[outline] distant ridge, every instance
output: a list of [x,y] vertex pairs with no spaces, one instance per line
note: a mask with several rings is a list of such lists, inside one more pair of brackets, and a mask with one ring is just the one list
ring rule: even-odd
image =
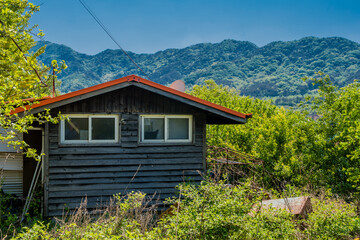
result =
[[[219,43],[203,43],[194,45],[181,49],[169,49],[151,54],[136,54],[129,51],[130,55],[149,76],[152,80],[161,84],[168,85],[178,79],[183,79],[188,87],[194,84],[202,84],[205,79],[214,79],[217,83],[231,86],[240,90],[242,94],[260,98],[276,98],[279,104],[293,101],[301,95],[309,93],[313,90],[313,86],[300,80],[306,76],[313,76],[314,72],[322,71],[330,75],[338,86],[343,86],[350,83],[355,79],[360,78],[360,44],[354,42],[344,38],[336,37],[326,38],[306,37],[299,40],[286,42],[278,41],[259,47],[248,41],[225,40]],[[64,45],[46,42],[46,52],[39,59],[48,65],[52,59],[65,60],[69,67],[59,78],[62,82],[62,91],[67,92],[79,89],[132,74],[142,75],[139,71],[120,50],[106,50],[95,55],[88,55],[79,53]],[[37,47],[44,44],[39,42]]]

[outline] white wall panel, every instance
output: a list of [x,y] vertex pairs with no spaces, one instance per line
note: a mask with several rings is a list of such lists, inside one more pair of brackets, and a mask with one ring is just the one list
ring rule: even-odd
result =
[[12,170],[13,171],[22,171],[23,169],[23,155],[20,153],[0,153],[0,169],[2,169],[6,171]]
[[[17,153],[18,151],[12,147],[8,147],[6,142],[0,141],[0,187],[3,191],[7,193],[14,194],[21,198],[23,197],[23,157],[22,153]],[[4,129],[0,128],[0,134],[5,134],[7,133]],[[20,138],[16,138],[22,140],[21,136]]]
[[0,188],[2,188],[4,192],[8,193],[13,194],[21,198],[23,197],[23,172],[21,171],[2,171],[0,174],[0,179],[1,177],[0,184]]

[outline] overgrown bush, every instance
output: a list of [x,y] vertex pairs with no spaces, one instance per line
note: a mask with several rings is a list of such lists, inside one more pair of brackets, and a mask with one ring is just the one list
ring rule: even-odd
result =
[[21,213],[21,200],[20,200],[15,196],[10,194],[4,193],[0,188],[0,235],[1,239],[5,236],[14,231],[19,224],[19,217]]
[[0,188],[0,239],[11,236],[18,231],[24,226],[30,226],[35,223],[42,220],[41,205],[41,199],[42,189],[39,187],[37,187],[34,192],[33,198],[30,202],[29,207],[27,212],[22,219],[23,208],[24,200],[13,194],[4,193]]
[[307,236],[311,239],[353,239],[356,235],[360,234],[360,217],[356,215],[355,207],[351,205],[338,200],[325,200],[321,201],[317,199],[312,200],[314,212],[310,214],[308,219],[304,222],[306,226],[304,233]]
[[56,223],[52,224],[39,221],[30,228],[25,227],[23,232],[18,234],[15,239],[102,239],[130,239],[134,236],[140,236],[147,230],[152,227],[154,220],[154,207],[148,206],[145,198],[145,194],[138,192],[133,192],[125,196],[119,194],[114,196],[113,201],[104,209],[100,209],[90,212],[86,209],[86,201],[78,208],[76,212],[64,216],[60,219],[56,219]]
[[194,86],[190,94],[217,104],[245,113],[253,113],[253,117],[244,125],[208,125],[207,130],[207,140],[209,145],[221,147],[225,147],[246,153],[264,160],[264,165],[255,169],[265,187],[270,188],[275,188],[275,183],[281,187],[290,184],[307,190],[311,192],[320,188],[328,188],[345,198],[360,201],[360,122],[360,83],[356,82],[338,90],[331,82],[329,77],[320,72],[318,77],[310,79],[309,84],[314,83],[318,88],[318,95],[312,98],[308,97],[309,103],[304,109],[311,109],[318,119],[310,118],[307,111],[294,110],[278,107],[267,101],[241,96],[237,90],[217,84],[213,81],[206,81],[204,86]]
[[280,185],[284,186],[290,184],[300,187],[305,186],[311,188],[316,188],[316,186],[323,185],[325,181],[318,169],[318,161],[315,155],[320,142],[316,130],[315,121],[308,117],[305,112],[293,111],[278,107],[268,101],[241,96],[239,92],[234,89],[224,86],[218,85],[213,81],[206,81],[204,86],[194,86],[190,94],[195,96],[240,112],[247,113],[252,113],[253,117],[244,125],[209,125],[207,128],[207,140],[209,145],[221,147],[225,147],[249,154],[260,159],[264,160],[264,164],[254,169],[261,178],[262,183],[268,188],[274,188],[274,180]]
[[249,212],[254,202],[258,201],[261,196],[252,190],[248,186],[244,187],[229,187],[223,183],[217,184],[211,182],[203,181],[200,186],[185,184],[179,186],[180,193],[183,200],[175,199],[168,202],[173,203],[178,202],[179,208],[175,209],[173,215],[169,215],[160,221],[158,228],[162,229],[166,229],[165,234],[161,237],[175,237],[179,239],[199,239],[203,238],[212,239],[220,239],[225,236],[230,236],[234,233],[242,232],[246,231],[244,224],[247,220]]
[[220,182],[205,181],[199,186],[185,184],[178,186],[183,200],[175,199],[169,202],[173,203],[178,202],[178,208],[175,208],[173,214],[167,216],[160,221],[155,231],[161,233],[157,238],[184,239],[259,239],[264,238],[285,239],[293,238],[296,231],[295,225],[290,214],[285,211],[279,211],[272,209],[265,211],[255,211],[252,206],[262,200],[263,196],[263,192],[256,191],[251,188],[249,184],[242,186],[229,186]]
[[[297,219],[287,211],[273,208],[268,209],[256,210],[253,206],[261,201],[264,196],[280,194],[278,193],[265,193],[265,191],[255,191],[247,184],[240,186],[230,187],[226,184],[209,181],[204,181],[199,187],[185,184],[178,186],[183,199],[173,199],[170,203],[178,203],[173,212],[162,219],[156,228],[142,236],[153,239],[352,239],[360,233],[360,217],[356,215],[355,206],[335,199],[322,199],[312,198],[313,206],[313,212],[309,214],[308,219]],[[287,193],[283,195],[299,192],[288,186]]]
[[360,217],[356,215],[354,205],[337,200],[312,198],[313,210],[306,219],[296,219],[288,211],[271,208],[261,210],[252,206],[261,201],[263,197],[270,195],[263,191],[255,190],[248,185],[230,187],[222,182],[218,183],[210,180],[202,182],[199,186],[183,184],[178,187],[180,198],[169,199],[169,204],[175,204],[171,212],[161,218],[154,226],[156,215],[144,207],[145,194],[139,193],[133,193],[122,199],[114,206],[108,208],[95,218],[89,214],[85,208],[80,208],[76,214],[57,222],[55,226],[40,222],[18,234],[15,239],[352,239],[360,233]]

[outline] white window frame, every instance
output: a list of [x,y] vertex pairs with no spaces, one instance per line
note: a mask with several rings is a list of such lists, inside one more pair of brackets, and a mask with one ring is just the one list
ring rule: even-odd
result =
[[[61,120],[60,127],[60,142],[64,144],[79,144],[100,143],[118,143],[119,141],[119,115],[113,114],[67,114],[69,115],[65,115],[69,118],[88,118],[88,127],[89,125],[88,134],[88,140],[65,140],[65,121],[68,121],[66,120]],[[92,118],[114,118],[115,120],[115,139],[93,140],[92,139]]]
[[[140,125],[140,133],[141,131],[140,138],[140,142],[143,143],[191,143],[193,140],[193,116],[191,115],[141,115],[140,118],[141,118]],[[187,139],[169,139],[169,128],[168,119],[170,118],[187,118],[189,122],[189,126],[188,133],[189,138]],[[145,139],[144,122],[145,118],[160,118],[164,119],[164,139]]]

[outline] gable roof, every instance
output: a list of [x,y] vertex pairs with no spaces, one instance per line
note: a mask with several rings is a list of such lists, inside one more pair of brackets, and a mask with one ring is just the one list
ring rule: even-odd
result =
[[124,77],[118,79],[103,83],[90,87],[51,98],[43,100],[30,106],[16,108],[12,113],[21,113],[27,110],[31,110],[31,113],[37,113],[43,111],[45,109],[50,109],[88,98],[109,92],[118,89],[130,86],[136,86],[170,98],[201,109],[210,113],[224,117],[231,121],[228,123],[245,123],[247,119],[252,117],[252,114],[244,114],[210,102],[173,89],[135,75],[132,75]]

